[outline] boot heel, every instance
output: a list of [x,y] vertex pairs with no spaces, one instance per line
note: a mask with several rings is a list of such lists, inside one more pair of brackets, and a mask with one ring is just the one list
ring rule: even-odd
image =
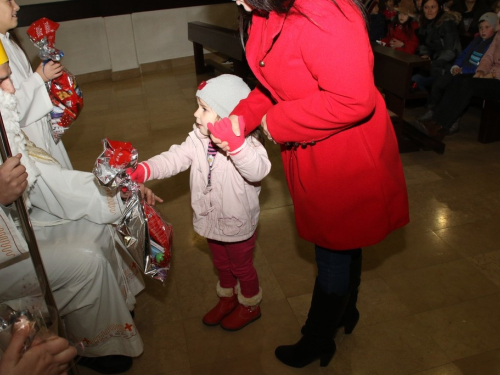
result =
[[329,353],[320,357],[320,367],[327,367],[329,364],[334,355],[334,353]]
[[345,322],[344,326],[344,330],[345,334],[351,334],[356,326],[359,320],[359,312],[356,308],[355,314],[354,312],[352,319],[349,319],[351,320]]

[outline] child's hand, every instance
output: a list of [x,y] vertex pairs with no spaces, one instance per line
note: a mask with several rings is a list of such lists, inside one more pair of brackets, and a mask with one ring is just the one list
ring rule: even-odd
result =
[[139,184],[139,188],[144,199],[149,205],[154,206],[157,202],[161,203],[164,201],[161,198],[156,196],[151,189],[147,188],[144,184]]
[[64,67],[58,62],[50,61],[48,61],[48,62],[44,64],[43,62],[39,65],[36,71],[42,78],[45,82],[47,82],[58,77],[62,75]]
[[462,68],[461,68],[457,66],[453,66],[451,72],[453,76],[454,74],[454,76],[462,73]]
[[239,152],[239,150],[245,143],[245,126],[244,121],[242,117],[238,117],[239,132],[240,134],[239,136],[235,135],[233,129],[232,124],[229,118],[225,118],[219,121],[215,122],[215,124],[208,123],[207,127],[213,136],[217,138],[222,142],[227,142],[228,146],[228,151],[233,154]]
[[140,162],[134,171],[132,168],[127,168],[126,173],[131,177],[132,181],[138,182],[139,183],[143,183],[148,180],[149,177],[151,176],[150,169],[149,165],[145,162]]

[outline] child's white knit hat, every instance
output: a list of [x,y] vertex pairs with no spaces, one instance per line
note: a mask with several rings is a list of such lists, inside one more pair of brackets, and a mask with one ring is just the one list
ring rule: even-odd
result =
[[231,74],[224,74],[217,77],[201,82],[195,95],[200,98],[218,114],[221,118],[228,117],[241,100],[246,98],[251,91],[247,84],[239,77]]
[[480,17],[478,21],[478,24],[484,21],[488,22],[494,29],[498,23],[498,15],[492,12],[487,12]]

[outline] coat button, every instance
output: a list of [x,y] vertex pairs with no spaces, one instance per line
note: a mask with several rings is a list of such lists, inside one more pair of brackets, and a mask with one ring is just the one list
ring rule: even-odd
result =
[[260,67],[265,67],[265,65],[264,61],[260,61],[259,64]]
[[303,142],[301,145],[301,146],[304,150],[307,146],[307,143]]
[[317,143],[315,141],[311,141],[310,144],[312,146],[313,146]]
[[296,141],[293,145],[295,146],[293,147],[298,147],[300,144],[297,142]]

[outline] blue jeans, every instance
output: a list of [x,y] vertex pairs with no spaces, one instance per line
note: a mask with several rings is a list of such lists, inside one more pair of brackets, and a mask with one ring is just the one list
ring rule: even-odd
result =
[[431,76],[425,76],[420,74],[416,74],[412,76],[412,81],[415,82],[418,89],[425,92],[429,91],[430,87],[435,79],[435,77]]
[[350,268],[352,257],[360,255],[362,249],[342,250],[332,250],[324,248],[318,245],[315,245],[316,261],[318,268],[318,275],[317,280],[322,290],[329,294],[334,293],[339,296],[345,295],[349,292],[350,286]]

